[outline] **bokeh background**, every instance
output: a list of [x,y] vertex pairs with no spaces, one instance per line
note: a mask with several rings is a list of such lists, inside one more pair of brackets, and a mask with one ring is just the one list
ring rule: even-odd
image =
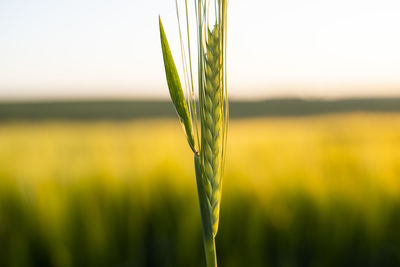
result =
[[[179,68],[179,43],[174,1],[47,1],[0,1],[0,266],[10,267],[135,266],[204,266],[200,219],[192,157],[168,94],[159,42],[158,13],[162,16],[173,53]],[[318,267],[323,266],[400,266],[400,79],[400,3],[394,0],[284,1],[254,1],[230,1],[228,24],[228,83],[231,113],[217,249],[220,266]]]

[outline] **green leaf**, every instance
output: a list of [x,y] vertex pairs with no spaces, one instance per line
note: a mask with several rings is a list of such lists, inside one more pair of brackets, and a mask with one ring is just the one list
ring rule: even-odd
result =
[[188,142],[193,152],[195,152],[194,139],[193,135],[191,118],[190,118],[183,91],[175,63],[174,62],[161,20],[159,15],[159,22],[161,43],[164,63],[165,71],[170,94],[171,98],[181,122],[183,123],[185,129]]

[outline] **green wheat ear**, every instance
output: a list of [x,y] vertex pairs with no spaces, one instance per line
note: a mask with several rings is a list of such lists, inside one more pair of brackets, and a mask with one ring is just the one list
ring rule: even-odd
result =
[[200,155],[203,167],[203,173],[207,189],[207,196],[210,207],[213,236],[217,235],[219,220],[219,214],[221,194],[222,141],[223,133],[223,90],[221,80],[222,79],[220,55],[219,34],[218,25],[216,25],[212,32],[208,32],[207,50],[205,63],[205,80],[204,101],[201,102],[203,112],[201,113],[202,133],[202,150]]
[[193,152],[195,152],[195,148],[192,127],[192,122],[188,110],[185,99],[177,69],[172,56],[167,38],[164,29],[160,16],[159,17],[159,21],[160,35],[163,57],[166,76],[170,94],[173,103],[176,111],[181,121],[184,126],[188,142]]

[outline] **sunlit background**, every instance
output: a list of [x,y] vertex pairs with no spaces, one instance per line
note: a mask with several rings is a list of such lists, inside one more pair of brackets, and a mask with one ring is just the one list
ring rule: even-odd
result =
[[[175,59],[180,69],[179,40],[174,0],[56,1],[0,0],[0,267],[78,267],[205,266],[200,217],[193,164],[193,158],[169,97],[159,40],[158,15],[162,17]],[[219,266],[238,267],[400,267],[400,68],[400,0],[303,0],[230,1],[228,12],[228,88],[230,99],[230,118],[219,231],[216,240]]]
[[[230,1],[228,22],[228,67],[230,96],[237,98],[254,98],[275,96],[328,97],[369,96],[388,96],[399,95],[400,79],[400,2],[396,0],[347,0],[329,1],[307,0],[303,1],[285,0],[281,1]],[[178,34],[174,1],[121,1],[77,1],[30,1],[17,0],[0,2],[0,98],[84,98],[167,97],[160,48],[157,15],[162,15],[175,58],[179,59]]]

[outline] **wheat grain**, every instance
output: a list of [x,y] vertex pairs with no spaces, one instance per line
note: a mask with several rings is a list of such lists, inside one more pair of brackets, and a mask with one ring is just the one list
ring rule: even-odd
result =
[[207,49],[205,61],[205,84],[204,97],[201,105],[203,105],[201,117],[202,130],[202,140],[200,156],[203,168],[204,183],[208,189],[206,192],[210,208],[212,228],[214,238],[218,230],[219,214],[221,190],[221,182],[222,144],[223,125],[222,114],[223,114],[222,105],[223,100],[221,78],[222,78],[221,67],[219,32],[218,25],[215,25],[213,31],[208,33]]

